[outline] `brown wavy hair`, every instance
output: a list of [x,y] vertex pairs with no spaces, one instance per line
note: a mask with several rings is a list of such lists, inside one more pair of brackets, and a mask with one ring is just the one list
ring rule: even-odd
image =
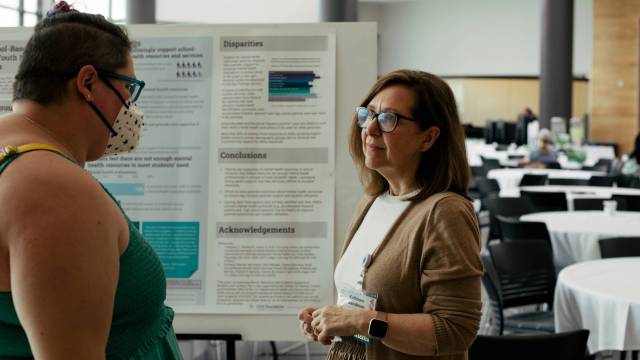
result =
[[[421,130],[434,126],[440,128],[440,134],[433,146],[422,155],[416,174],[416,182],[421,191],[409,200],[415,201],[425,199],[433,194],[448,191],[467,197],[467,188],[470,177],[470,169],[467,160],[463,128],[460,121],[453,93],[448,85],[438,76],[422,71],[404,69],[391,72],[383,76],[375,82],[359,106],[367,107],[373,98],[384,89],[397,85],[402,86],[412,91],[415,96],[415,101],[411,112],[412,118],[416,119]],[[351,130],[349,146],[351,155],[358,168],[360,179],[363,184],[367,194],[377,196],[389,190],[389,184],[385,178],[376,171],[366,168],[361,137],[361,129],[357,124],[356,117],[354,113]]]

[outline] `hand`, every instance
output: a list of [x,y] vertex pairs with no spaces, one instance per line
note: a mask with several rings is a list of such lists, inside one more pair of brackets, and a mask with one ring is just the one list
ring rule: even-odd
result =
[[305,338],[310,341],[318,341],[318,338],[313,329],[311,323],[313,319],[312,313],[317,309],[315,308],[308,307],[301,310],[298,315],[302,332]]
[[325,345],[329,345],[334,336],[350,336],[356,334],[361,323],[367,321],[366,318],[370,316],[366,310],[352,309],[347,309],[334,305],[330,305],[315,310],[312,314],[313,318],[311,325],[315,332],[318,341]]

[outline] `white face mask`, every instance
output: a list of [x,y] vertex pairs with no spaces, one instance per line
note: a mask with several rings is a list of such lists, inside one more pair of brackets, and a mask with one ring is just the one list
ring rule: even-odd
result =
[[112,127],[116,134],[111,133],[107,146],[103,155],[114,155],[132,152],[138,146],[142,134],[144,115],[142,111],[129,101],[127,101],[120,110]]

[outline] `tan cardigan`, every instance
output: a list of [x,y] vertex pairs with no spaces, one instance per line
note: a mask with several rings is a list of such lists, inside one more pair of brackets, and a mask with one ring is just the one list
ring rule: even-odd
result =
[[[433,195],[422,201],[412,202],[393,225],[373,254],[372,261],[365,275],[364,289],[378,293],[377,310],[393,313],[427,313],[432,316],[435,329],[437,357],[407,355],[389,348],[378,341],[367,347],[367,360],[382,359],[386,360],[403,359],[467,359],[467,350],[475,338],[481,317],[481,278],[483,270],[479,254],[480,250],[479,230],[471,201],[454,193],[447,192]],[[348,231],[343,254],[361,223],[375,197],[365,195],[359,203]],[[391,326],[388,331],[394,332]]]

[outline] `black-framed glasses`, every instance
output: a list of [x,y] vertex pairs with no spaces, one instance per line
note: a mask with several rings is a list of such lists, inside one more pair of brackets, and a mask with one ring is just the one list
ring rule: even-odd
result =
[[128,101],[135,102],[139,97],[145,85],[145,82],[141,80],[133,78],[113,72],[105,70],[98,69],[97,71],[99,76],[110,78],[123,81],[126,83],[126,88],[130,95]]
[[377,120],[378,125],[382,132],[392,132],[396,127],[399,119],[403,119],[411,121],[415,121],[416,120],[402,115],[391,112],[383,112],[377,113],[365,107],[356,107],[356,115],[357,123],[360,128],[366,128],[367,121],[373,119]]

